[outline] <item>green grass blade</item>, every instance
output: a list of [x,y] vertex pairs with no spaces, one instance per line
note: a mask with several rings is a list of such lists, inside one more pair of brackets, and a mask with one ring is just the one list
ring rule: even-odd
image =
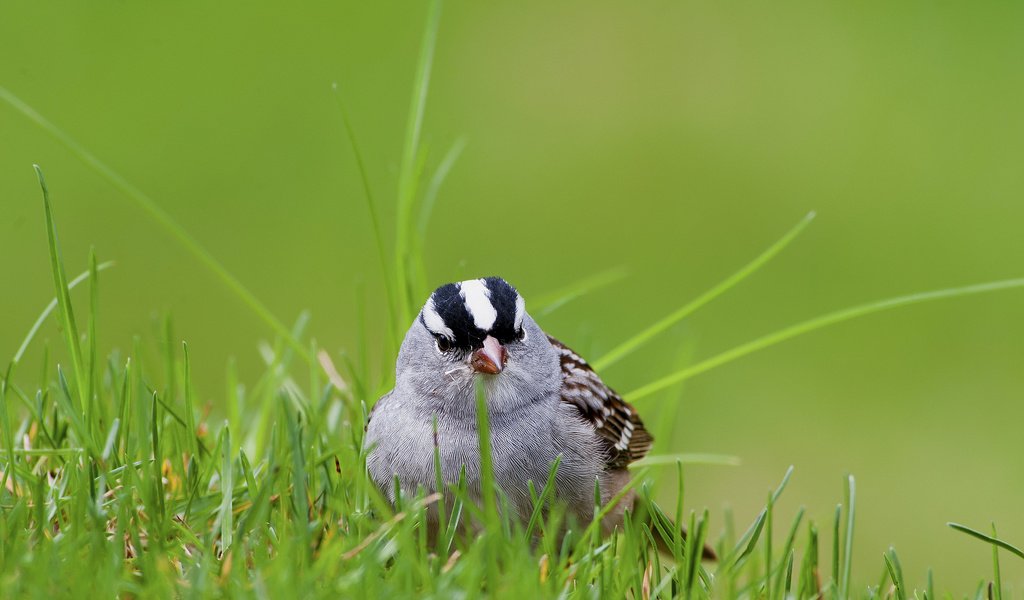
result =
[[838,589],[840,578],[841,540],[841,528],[842,504],[837,504],[834,513],[833,524],[832,565],[832,578],[831,585]]
[[818,553],[818,533],[816,525],[811,521],[808,527],[808,540],[801,567],[800,574],[798,579],[797,598],[802,598],[818,596],[820,591],[818,586],[819,568],[818,562],[819,558]]
[[[993,564],[994,577],[993,582],[994,600],[1002,600],[1002,590],[1001,573],[998,550],[999,550],[999,546],[992,544]],[[996,526],[992,522],[992,537],[996,539],[997,535]]]
[[[16,366],[21,360],[28,347],[48,317],[58,306],[58,298],[54,297],[48,304],[34,323],[23,340],[13,358],[13,362]],[[91,277],[91,269],[83,272],[73,279],[68,284],[68,290],[71,290]],[[96,271],[101,272],[114,266],[114,261],[107,261],[96,265]]]
[[396,215],[395,268],[398,323],[406,323],[412,319],[408,269],[410,265],[409,245],[413,237],[412,216],[417,190],[420,156],[420,138],[440,20],[441,0],[432,0],[429,5],[426,25],[421,44],[407,120],[398,184],[398,197]]
[[903,575],[902,569],[897,555],[894,549],[890,548],[888,552],[882,555],[890,577],[895,587],[895,596],[896,600],[907,600],[906,586]]
[[788,596],[793,564],[792,564],[795,540],[801,522],[805,513],[805,508],[801,507],[794,518],[781,553],[782,558],[789,557],[790,563],[785,574],[786,580],[782,580],[783,574],[780,570],[775,587],[776,591],[785,587],[786,593],[784,597]]
[[808,226],[815,216],[815,212],[810,212],[781,238],[750,262],[733,274],[693,300],[622,343],[597,360],[593,361],[594,369],[600,372],[628,355],[659,334],[724,293],[751,275],[778,254],[796,238]]
[[494,470],[488,409],[486,395],[482,384],[479,380],[475,382],[476,415],[480,464],[480,490],[486,539],[485,544],[486,553],[483,559],[486,563],[487,577],[487,586],[492,592],[497,588],[499,576],[499,550],[503,541],[500,537],[501,525],[498,509],[498,493]]
[[833,325],[871,314],[909,305],[938,300],[1020,288],[1024,288],[1024,278],[1018,278],[912,294],[881,300],[843,309],[799,323],[738,346],[698,363],[652,382],[626,394],[625,398],[629,401],[636,401],[655,393],[665,388],[755,352],[778,344],[789,339]]
[[4,438],[4,448],[7,460],[7,464],[3,471],[3,476],[0,480],[0,489],[6,489],[8,481],[13,475],[16,469],[13,434],[11,429],[9,412],[7,402],[7,392],[14,365],[12,362],[8,367],[2,380],[0,380],[0,421],[0,427],[2,427]]
[[742,464],[740,458],[735,456],[704,453],[681,453],[679,454],[649,455],[628,465],[629,470],[634,470],[656,466],[675,466],[678,462],[687,465],[709,465],[738,466]]
[[143,210],[201,263],[210,270],[266,324],[289,343],[308,363],[312,359],[303,344],[292,337],[286,326],[236,278],[193,237],[152,199],[78,143],[72,137],[0,85],[0,98],[59,141],[80,160],[117,188]]
[[[581,537],[581,541],[585,542],[593,534],[594,530],[599,529],[603,521],[620,502],[636,487],[644,481],[648,471],[644,470],[634,476],[614,495],[608,500],[597,514]],[[663,539],[668,540],[672,540],[672,533],[667,530],[663,531]],[[652,510],[658,510],[652,500],[649,504]],[[671,522],[671,520],[664,516],[664,521]],[[583,548],[583,543],[577,549],[578,552]]]
[[221,485],[221,503],[219,511],[219,517],[221,532],[221,543],[220,550],[223,555],[231,548],[233,541],[233,491],[234,487],[233,476],[232,444],[229,424],[226,420],[223,425],[222,434],[223,440],[221,444],[222,452]]
[[416,228],[413,234],[414,239],[413,248],[411,252],[412,264],[415,268],[413,280],[415,284],[412,289],[418,298],[427,295],[431,289],[428,285],[428,277],[425,259],[426,251],[426,237],[431,216],[441,187],[466,145],[466,139],[460,138],[448,151],[436,169],[424,192],[420,207]]
[[57,296],[61,327],[72,364],[72,370],[77,386],[79,410],[84,410],[87,404],[88,384],[72,305],[57,236],[56,226],[53,216],[49,193],[41,168],[37,165],[33,165],[41,188],[43,197],[52,275]]
[[293,506],[294,523],[292,527],[297,531],[303,560],[307,559],[306,552],[310,549],[309,538],[309,516],[310,501],[307,484],[307,476],[299,426],[297,422],[298,417],[289,407],[289,402],[286,394],[282,392],[279,397],[282,416],[290,445],[292,485],[293,489],[291,501]]
[[1024,559],[1024,551],[1009,543],[996,537],[985,534],[961,524],[951,522],[946,524],[953,529],[994,545],[999,547],[1023,559]]
[[478,437],[478,446],[480,462],[480,470],[482,507],[485,517],[485,524],[491,532],[497,531],[500,527],[497,510],[498,505],[492,453],[488,410],[485,392],[481,383],[476,381],[476,414]]
[[847,518],[843,533],[844,546],[843,559],[843,564],[840,582],[840,598],[849,598],[849,591],[851,583],[851,577],[853,545],[853,537],[855,518],[856,494],[854,477],[850,474],[847,479],[846,494]]
[[784,599],[790,598],[791,596],[792,579],[795,557],[795,551],[791,549],[788,555],[787,565],[784,582],[783,592],[781,597]]
[[532,512],[525,531],[526,538],[530,540],[534,530],[542,516],[545,507],[550,500],[554,495],[554,486],[558,470],[562,460],[562,456],[560,453],[551,465],[545,485],[534,503],[534,508]]
[[605,287],[622,279],[628,274],[624,267],[616,267],[598,273],[571,283],[555,291],[535,297],[531,302],[537,308],[531,308],[530,312],[538,318],[547,316],[573,301],[598,289]]
[[[676,500],[676,510],[672,533],[673,548],[675,555],[676,564],[680,564],[685,549],[682,529],[685,495],[685,474],[682,462],[677,460],[676,463],[677,489]],[[688,530],[691,534],[690,538],[692,541],[692,535],[694,531],[693,522],[695,515],[691,511],[691,525]]]
[[765,534],[765,578],[764,582],[765,588],[765,597],[770,600],[772,597],[771,587],[772,581],[772,562],[773,558],[772,553],[773,521],[774,510],[773,493],[769,491],[767,497],[766,507]]
[[91,247],[89,256],[90,288],[90,297],[89,312],[87,324],[88,354],[86,373],[87,385],[85,419],[88,424],[99,424],[103,419],[96,404],[97,394],[96,380],[98,366],[97,335],[98,290],[99,284],[97,262],[95,252]]
[[385,288],[385,298],[388,310],[390,332],[389,343],[393,343],[398,339],[399,333],[396,328],[398,321],[395,311],[395,292],[390,278],[386,276],[387,272],[387,255],[385,249],[383,236],[376,204],[364,159],[346,106],[337,85],[335,83],[332,87],[342,120],[356,163],[363,189],[379,260]]
[[[739,566],[742,560],[752,553],[755,548],[764,526],[768,510],[767,507],[761,511],[752,524],[736,544],[729,556],[722,559],[722,565],[732,570]],[[786,488],[795,468],[791,465],[787,470],[782,480],[772,495],[772,503],[776,502]]]
[[159,409],[160,405],[157,392],[153,391],[152,396],[151,425],[152,463],[151,483],[153,487],[154,513],[154,519],[159,532],[164,512],[164,490],[161,470],[163,458],[161,449]]
[[185,425],[187,430],[187,442],[191,456],[191,461],[195,461],[199,455],[198,441],[197,434],[198,430],[195,420],[195,413],[191,373],[191,362],[187,343],[182,342],[183,356],[183,379],[185,403],[184,414]]
[[424,193],[416,229],[417,244],[422,248],[425,242],[430,221],[439,191],[467,144],[467,140],[459,137],[442,159],[435,171]]
[[[435,483],[435,490],[440,496],[437,503],[438,517],[438,531],[445,531],[447,528],[447,521],[448,519],[446,507],[448,492],[445,488],[443,478],[443,468],[440,453],[440,445],[438,433],[438,426],[437,415],[435,414],[432,419],[433,449],[433,464]],[[437,538],[438,549],[441,550],[442,536],[438,535]]]

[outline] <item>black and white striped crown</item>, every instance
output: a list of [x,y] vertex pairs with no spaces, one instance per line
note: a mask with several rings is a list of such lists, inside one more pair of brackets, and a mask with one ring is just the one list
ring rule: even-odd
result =
[[525,302],[513,286],[500,277],[487,277],[442,285],[433,292],[420,313],[420,321],[435,337],[442,338],[459,348],[468,349],[479,347],[487,335],[493,336],[501,342],[506,343],[519,337],[525,313]]

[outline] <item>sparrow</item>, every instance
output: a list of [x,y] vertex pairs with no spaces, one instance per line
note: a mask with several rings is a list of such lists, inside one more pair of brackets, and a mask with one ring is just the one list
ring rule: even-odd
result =
[[[476,410],[476,386],[483,386],[490,427],[494,477],[516,518],[528,520],[534,508],[527,481],[539,489],[546,483],[553,461],[562,457],[554,479],[554,494],[580,523],[593,519],[596,482],[604,505],[629,482],[628,465],[649,453],[653,440],[636,410],[604,382],[581,356],[543,330],[527,312],[524,299],[511,284],[498,276],[445,284],[433,291],[404,337],[397,357],[395,386],[373,406],[366,428],[367,468],[371,478],[390,502],[395,503],[396,489],[404,497],[437,491],[433,452],[437,445],[444,486],[456,485],[464,468],[469,493],[479,499],[481,483]],[[630,492],[601,523],[607,534],[622,524],[625,512],[637,498]]]

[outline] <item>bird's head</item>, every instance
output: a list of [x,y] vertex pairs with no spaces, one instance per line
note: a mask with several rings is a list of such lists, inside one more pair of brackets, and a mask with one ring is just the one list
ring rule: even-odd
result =
[[526,311],[525,301],[513,286],[499,276],[442,285],[430,295],[406,336],[399,355],[396,378],[398,386],[407,386],[420,397],[433,401],[463,403],[473,395],[475,380],[482,380],[491,406],[529,402],[557,390],[560,384],[557,354],[544,333]]

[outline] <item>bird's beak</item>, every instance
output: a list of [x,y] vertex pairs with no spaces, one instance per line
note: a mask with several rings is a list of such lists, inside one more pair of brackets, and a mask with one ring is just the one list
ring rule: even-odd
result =
[[483,342],[483,346],[472,353],[471,360],[472,369],[476,372],[490,374],[499,374],[503,369],[507,359],[507,353],[504,347],[497,339],[492,336],[487,336]]

